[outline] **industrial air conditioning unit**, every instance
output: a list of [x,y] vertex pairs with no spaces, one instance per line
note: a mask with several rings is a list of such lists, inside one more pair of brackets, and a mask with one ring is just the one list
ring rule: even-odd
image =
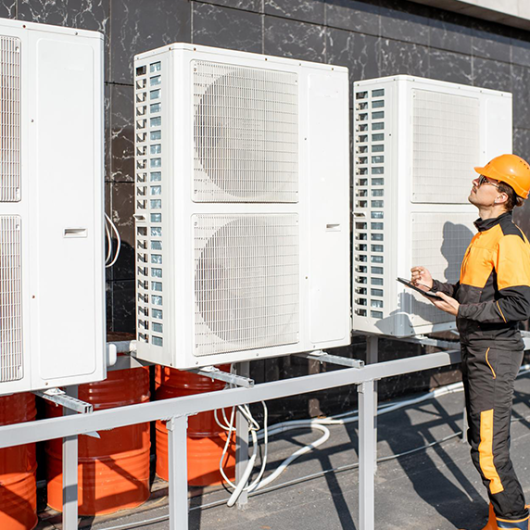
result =
[[353,292],[353,329],[358,331],[402,337],[455,328],[455,318],[435,308],[426,298],[396,282],[397,277],[410,278],[411,266],[423,265],[440,281],[458,282],[461,259],[475,231],[473,221],[478,218],[477,209],[468,202],[473,180],[477,175],[472,168],[486,164],[492,157],[512,151],[512,95],[508,93],[402,75],[363,81],[354,83],[354,178],[352,286]]
[[349,184],[348,77],[346,68],[187,44],[175,44],[135,56],[136,209],[137,357],[181,369],[269,357],[344,345],[350,343]]
[[78,384],[102,379],[106,376],[105,343],[103,188],[103,36],[96,32],[0,19],[0,395],[23,391]]

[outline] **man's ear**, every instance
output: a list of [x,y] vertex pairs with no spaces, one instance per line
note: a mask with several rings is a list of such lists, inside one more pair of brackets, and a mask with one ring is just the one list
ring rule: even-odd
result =
[[508,196],[506,193],[502,193],[494,200],[494,204],[503,204],[507,202],[508,200]]

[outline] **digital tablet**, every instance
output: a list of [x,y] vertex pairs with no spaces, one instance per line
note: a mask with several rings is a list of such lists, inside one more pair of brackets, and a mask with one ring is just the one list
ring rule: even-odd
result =
[[398,277],[397,280],[398,281],[410,288],[431,299],[438,300],[443,300],[436,293],[435,291],[425,291],[413,284],[408,280],[401,278]]

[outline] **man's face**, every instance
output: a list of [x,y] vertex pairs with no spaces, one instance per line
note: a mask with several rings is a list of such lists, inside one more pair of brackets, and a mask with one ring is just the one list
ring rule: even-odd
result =
[[490,206],[494,204],[495,199],[499,196],[498,186],[499,182],[481,175],[472,181],[472,188],[468,199],[470,203],[478,207],[483,206]]

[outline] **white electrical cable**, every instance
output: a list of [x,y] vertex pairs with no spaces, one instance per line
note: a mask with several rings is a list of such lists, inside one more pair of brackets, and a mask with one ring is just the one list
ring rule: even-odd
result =
[[[268,433],[264,430],[258,433],[258,440],[264,439],[267,435],[267,441],[269,436],[294,429],[305,428],[317,429],[325,425],[345,425],[354,422],[358,420],[358,413],[353,411],[326,418],[320,418],[308,420],[298,420],[280,423],[275,425]],[[399,409],[408,406],[414,405],[430,399],[435,399],[445,395],[463,391],[463,383],[459,382],[439,388],[415,398],[404,400],[389,404],[383,404],[378,407],[377,414],[379,416]],[[293,461],[300,456],[322,445],[329,437],[329,429],[321,438],[305,447],[298,450],[282,462],[275,472],[266,479],[260,482],[261,474],[249,487],[241,489],[241,491],[257,491],[277,478],[287,467]],[[530,370],[530,364],[521,367],[519,374],[520,375]],[[223,474],[228,486],[233,487],[237,487]],[[227,439],[226,450],[228,449],[229,439]],[[224,450],[222,458],[223,460],[226,453]],[[265,452],[267,449],[267,444],[265,444]],[[262,471],[265,469],[262,463]],[[227,422],[229,425],[233,422]]]
[[[231,414],[230,421],[228,421],[228,427],[227,438],[225,442],[219,464],[219,469],[222,476],[225,482],[229,485],[235,488],[236,487],[230,480],[227,476],[223,468],[223,463],[225,459],[231,440],[233,431],[234,431],[233,422],[235,414],[235,407],[233,407]],[[223,410],[223,416],[224,414],[224,408]]]
[[251,432],[253,443],[253,453],[249,459],[248,463],[242,476],[234,491],[228,501],[227,504],[228,507],[232,507],[236,502],[242,492],[245,488],[251,473],[254,467],[255,462],[257,458],[258,446],[256,431],[252,428]]
[[[255,486],[251,491],[254,491],[260,489],[275,480],[294,460],[318,447],[327,441],[330,436],[330,432],[328,428],[322,425],[316,424],[309,424],[309,421],[307,427],[320,430],[324,433],[318,440],[299,449],[281,463],[275,471],[268,477]],[[284,432],[289,429],[285,428],[278,431],[274,429],[269,432],[269,436],[280,432]],[[298,429],[303,426],[298,425],[291,428]]]
[[[430,398],[425,397],[428,396],[434,398],[460,391],[463,389],[462,383],[456,383],[435,390],[417,398],[410,400],[405,400],[401,401],[396,404],[385,404],[378,407],[378,415],[390,411],[389,409],[396,410],[405,406],[412,402],[420,402]],[[254,489],[250,495],[264,494],[285,487],[323,476],[329,473],[345,471],[358,468],[359,462],[324,470],[288,481],[265,489],[259,492]],[[377,459],[378,463],[390,461],[434,446],[443,443],[461,435],[463,431],[459,431],[443,438],[415,448],[393,455]],[[169,514],[137,522],[103,528],[102,530],[127,530],[153,523],[164,521],[169,519]],[[190,511],[220,506],[226,502],[227,499],[192,507],[188,510]],[[521,366],[518,376],[522,375],[530,371],[530,364]],[[349,412],[335,416],[334,418],[349,416],[356,412]],[[530,418],[512,419],[511,421],[516,422],[530,419]],[[295,422],[306,421],[317,421],[315,420],[295,420]],[[283,422],[284,426],[292,422]],[[283,424],[277,424],[275,428],[279,426]],[[321,419],[318,421],[323,421],[326,419]]]
[[[107,252],[105,260],[105,264],[107,265],[111,256],[112,250],[112,242],[107,220],[105,218],[105,229],[107,244]],[[107,217],[106,215],[105,213],[105,217]]]
[[112,246],[112,241],[110,233],[107,224],[105,224],[106,234],[107,232],[108,250],[106,262],[106,268],[112,267],[116,262],[119,256],[121,248],[121,238],[119,233],[115,225],[109,216],[105,212],[105,217],[106,221],[111,227],[116,237],[117,242],[115,254],[113,259],[109,264],[108,261],[110,258]]
[[224,424],[219,421],[218,414],[218,409],[214,410],[214,419],[217,425],[224,430],[229,430],[228,419],[227,421],[225,410],[226,409],[222,409],[223,413],[223,418],[225,422]]
[[265,402],[262,403],[264,410],[264,418],[263,422],[264,424],[263,434],[264,444],[264,453],[262,459],[262,465],[259,472],[257,477],[253,483],[249,487],[249,491],[254,491],[260,482],[265,471],[268,455],[268,438],[269,434],[268,427],[268,409]]
[[[243,414],[250,424],[249,431],[251,433],[253,445],[253,454],[247,463],[240,482],[236,485],[228,478],[223,468],[223,463],[231,441],[232,435],[235,429],[234,424],[234,420],[235,408],[232,408],[230,420],[227,419],[223,408],[223,415],[228,427],[227,437],[220,460],[219,467],[220,472],[227,485],[235,490],[231,497],[229,506],[232,506],[242,492],[248,490],[250,486],[246,487],[249,478],[257,458],[258,444],[258,439],[256,434],[259,428],[259,424],[255,421],[247,405],[242,406],[238,406],[238,410]],[[267,447],[265,447],[265,454],[260,471],[258,475],[258,480],[263,476],[266,464]],[[263,403],[264,409],[264,417],[268,418],[268,412],[265,403]],[[221,426],[220,422],[217,424]],[[257,482],[255,481],[252,486]]]
[[[358,468],[360,463],[356,462],[346,465],[327,469],[282,483],[265,489],[259,492],[250,493],[251,496],[268,493],[279,489],[324,476],[325,475],[331,473],[341,472]],[[443,438],[398,454],[380,458],[376,461],[379,463],[390,461],[411,454],[421,451],[450,440],[461,435],[461,430]],[[101,530],[127,530],[169,519],[169,514],[141,521],[135,522],[105,528]],[[216,507],[226,503],[226,499],[225,499],[188,508],[190,512],[200,509],[204,509]],[[521,420],[512,420],[516,422]]]

